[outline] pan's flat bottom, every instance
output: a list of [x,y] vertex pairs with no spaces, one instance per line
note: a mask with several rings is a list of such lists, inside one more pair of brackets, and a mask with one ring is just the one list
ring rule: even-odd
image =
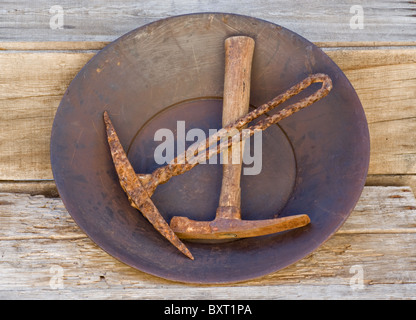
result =
[[[222,108],[222,98],[202,98],[193,100],[181,102],[167,108],[153,117],[138,131],[129,148],[128,156],[136,172],[143,173],[150,173],[158,167],[165,165],[162,161],[168,161],[196,141],[203,141],[211,133],[221,128]],[[292,147],[285,133],[279,126],[276,125],[262,132],[260,137],[250,139],[250,147],[246,146],[246,152],[251,152],[244,154],[241,184],[242,190],[242,218],[249,220],[266,219],[276,217],[288,200],[293,190],[296,178],[296,162]],[[174,216],[186,216],[191,219],[208,221],[214,219],[220,192],[222,176],[222,167],[219,156],[214,156],[204,163],[200,164],[187,173],[173,178],[165,184],[158,187],[152,199],[165,219],[169,221]]]

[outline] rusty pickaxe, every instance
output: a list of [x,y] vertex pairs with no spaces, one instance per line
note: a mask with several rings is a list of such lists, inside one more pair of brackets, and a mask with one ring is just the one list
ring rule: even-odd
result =
[[[107,137],[113,160],[122,188],[126,193],[132,206],[139,210],[160,233],[189,258],[194,258],[172,229],[174,223],[169,226],[159,212],[150,198],[159,184],[166,183],[174,176],[182,174],[190,170],[198,164],[203,156],[208,158],[229,148],[233,142],[228,139],[219,144],[216,149],[210,148],[212,143],[216,143],[221,139],[229,136],[230,130],[238,130],[241,142],[259,130],[264,130],[273,124],[310,105],[326,96],[332,88],[332,83],[329,77],[323,74],[313,74],[278,96],[249,113],[242,116],[233,122],[227,125],[205,141],[195,146],[191,146],[194,156],[202,154],[191,163],[186,161],[188,150],[171,161],[168,165],[159,168],[150,174],[136,174],[129,161],[123,149],[107,112],[104,112],[104,120],[106,125]],[[239,131],[248,123],[271,110],[316,82],[322,82],[322,87],[314,93],[272,115],[243,131]],[[305,216],[301,215],[300,217],[296,216],[284,218],[280,221],[282,228],[273,230],[286,230],[294,226],[289,221],[295,221],[300,218],[295,224],[306,224]],[[237,66],[230,62],[227,73]],[[226,48],[234,41],[226,39]],[[266,227],[262,227],[263,234],[268,234]],[[200,153],[208,147],[209,151],[205,154]],[[249,82],[244,82],[244,85],[249,87]],[[252,228],[253,233],[258,232]]]

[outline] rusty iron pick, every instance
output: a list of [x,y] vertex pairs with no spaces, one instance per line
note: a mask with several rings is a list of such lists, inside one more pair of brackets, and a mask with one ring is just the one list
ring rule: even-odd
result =
[[132,206],[140,211],[155,228],[157,230],[168,240],[185,255],[194,261],[194,257],[188,249],[172,230],[160,213],[150,198],[146,190],[141,183],[129,161],[106,110],[104,113],[104,119],[106,126],[107,137],[116,171],[118,175],[121,186],[127,195]]

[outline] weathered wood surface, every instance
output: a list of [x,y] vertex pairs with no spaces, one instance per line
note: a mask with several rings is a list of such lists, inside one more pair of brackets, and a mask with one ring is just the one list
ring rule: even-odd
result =
[[190,285],[168,281],[138,271],[116,260],[97,247],[76,225],[65,209],[60,199],[7,193],[0,194],[0,290],[0,299],[132,299],[136,298],[145,299],[416,299],[416,201],[410,187],[365,187],[361,198],[351,216],[337,233],[313,253],[296,263],[278,272],[254,280],[226,285]]
[[[367,185],[410,185],[416,191],[416,150],[415,144],[416,110],[416,5],[415,1],[368,0],[362,3],[355,1],[303,1],[301,5],[296,1],[240,1],[160,0],[86,1],[61,0],[58,4],[43,0],[35,1],[2,1],[0,8],[0,164],[0,192],[19,192],[57,196],[49,161],[49,143],[51,126],[59,102],[69,83],[86,62],[100,49],[126,32],[158,19],[193,12],[229,12],[257,17],[276,23],[296,32],[324,49],[350,79],[363,104],[369,124],[371,140],[371,161]],[[311,255],[284,270],[256,280],[224,286],[190,286],[157,278],[133,269],[107,255],[79,230],[58,198],[8,193],[0,194],[0,299],[29,298],[59,298],[230,299],[363,299],[416,299],[416,202],[410,187],[366,187],[359,203],[345,225],[326,243]],[[356,12],[351,7],[358,4],[363,8],[363,29],[352,29],[350,23]],[[53,29],[55,11],[49,11],[54,4],[63,8],[63,29]],[[363,286],[356,282],[361,272],[363,277]]]
[[[62,0],[55,2],[44,0],[31,1],[21,0],[19,1],[3,1],[0,9],[1,37],[3,41],[111,41],[131,30],[156,20],[176,15],[199,12],[219,12],[234,13],[252,16],[279,24],[296,32],[312,41],[416,41],[414,26],[416,19],[416,3],[411,1],[370,0],[364,1],[334,1],[330,0],[318,1],[305,0],[301,2],[278,0],[271,1],[263,0],[254,1],[248,0],[235,1],[183,0],[162,1],[158,0],[134,0],[112,1],[104,0],[86,1]],[[354,16],[362,12],[363,18],[363,29],[352,29],[349,22],[356,23]],[[59,24],[56,15],[60,13],[59,9],[63,12],[62,29],[55,29]]]
[[[52,180],[49,153],[50,131],[55,113],[63,94],[70,82],[83,66],[106,43],[61,43],[57,44],[58,51],[50,51],[51,45],[39,43],[14,44],[6,43],[7,50],[0,51],[0,87],[0,110],[0,156],[0,191],[19,192],[19,182],[25,181],[20,191],[27,192],[57,193]],[[415,143],[416,115],[416,50],[410,47],[393,49],[367,48],[354,48],[326,49],[327,54],[340,66],[354,86],[362,102],[369,123],[371,142],[371,155],[368,184],[409,185],[416,188],[416,147]],[[31,191],[27,188],[37,181],[41,184]],[[320,44],[326,47],[330,44]]]

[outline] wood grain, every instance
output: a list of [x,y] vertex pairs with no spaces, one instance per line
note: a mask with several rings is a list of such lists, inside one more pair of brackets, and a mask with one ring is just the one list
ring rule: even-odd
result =
[[[225,127],[231,124],[239,118],[247,114],[249,110],[252,61],[254,52],[255,42],[252,38],[246,37],[231,37],[225,40],[225,65],[224,88],[222,119],[222,126]],[[242,165],[241,159],[244,144],[240,143],[239,148],[233,147],[229,148],[224,162],[223,167],[223,175],[219,203],[219,207],[217,213],[217,218],[226,218],[241,219],[241,190],[240,185]],[[224,212],[230,211],[228,214]]]
[[[16,2],[10,1],[3,2],[0,12],[1,30],[1,39],[7,41],[111,41],[129,31],[156,20],[177,15],[199,12],[226,12],[247,15],[273,22],[296,32],[312,41],[416,41],[414,29],[416,4],[412,1],[369,0],[363,3],[351,0],[345,1],[334,1],[326,0],[317,2],[312,0],[294,1],[275,0],[271,1],[263,0],[253,1],[247,0],[235,1],[217,0],[219,1],[181,0],[162,1],[158,0],[130,0],[116,1],[96,0],[92,3],[88,1],[61,0],[55,3],[47,0],[28,1],[24,0]],[[53,5],[61,5],[63,12],[63,24],[61,29],[51,29],[50,22],[57,13],[49,11]],[[350,21],[357,12],[351,7],[358,4],[362,6],[363,14],[363,29],[354,29],[350,28]]]
[[0,54],[0,67],[2,71],[0,78],[0,107],[2,111],[0,115],[0,138],[0,180],[34,180],[53,179],[50,166],[49,151],[50,135],[54,116],[63,94],[70,82],[84,65],[94,54],[90,53],[30,52],[31,53],[14,53]]
[[[260,299],[416,299],[416,270],[414,266],[416,262],[416,201],[410,187],[365,187],[361,198],[352,214],[340,230],[316,251],[298,262],[280,271],[254,280],[226,285],[214,286],[187,285],[158,278],[133,269],[111,257],[94,244],[77,226],[65,209],[60,199],[7,193],[0,194],[0,225],[6,227],[0,229],[0,298],[5,299],[46,299],[68,298],[86,299]],[[359,271],[363,273],[362,287],[357,287],[353,277]]]
[[393,50],[339,50],[326,53],[337,63],[347,76],[356,90],[363,105],[369,125],[371,144],[371,154],[369,174],[416,174],[415,132],[416,126],[416,50],[412,49]]

